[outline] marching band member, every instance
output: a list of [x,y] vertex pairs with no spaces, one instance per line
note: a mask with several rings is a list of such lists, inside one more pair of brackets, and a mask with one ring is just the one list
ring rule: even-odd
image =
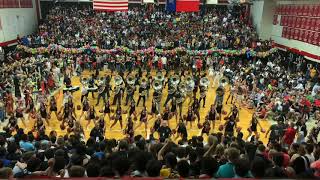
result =
[[205,77],[201,78],[200,83],[200,94],[199,105],[202,99],[203,101],[203,109],[205,106],[206,98],[206,94],[208,87],[210,83],[209,79],[208,78],[204,76]]
[[198,75],[196,73],[193,75],[194,83],[195,83],[193,91],[193,96],[196,96],[197,94],[200,83],[200,79]]
[[178,85],[180,81],[178,77],[179,76],[174,75],[176,76],[171,77],[168,81],[167,84],[168,82],[168,94],[164,104],[164,108],[167,104],[167,103],[175,97],[175,94],[177,90],[177,85]]
[[161,112],[160,107],[161,100],[162,94],[162,86],[160,81],[156,80],[153,83],[154,92],[153,95],[153,100],[152,100],[155,104],[157,113],[160,113]]
[[82,79],[81,75],[80,77],[80,82],[82,86],[81,93],[81,102],[82,102],[84,97],[88,97],[89,92],[88,91],[87,79],[85,78]]
[[208,72],[209,76],[211,82],[211,86],[213,89],[215,85],[214,82],[214,78],[215,74],[214,69],[212,65],[210,65],[209,70],[208,69],[209,73]]
[[150,114],[152,115],[151,119],[156,118],[154,117],[160,113],[157,111],[157,101],[156,103],[154,99],[152,99],[151,109]]
[[229,92],[230,92],[227,98],[226,103],[227,104],[229,99],[230,99],[231,96],[231,104],[233,104],[233,101],[236,94],[236,92],[234,84],[230,83],[230,88]]
[[134,102],[134,93],[136,89],[135,84],[135,80],[134,76],[128,75],[127,77],[126,90],[127,94],[126,97],[126,101],[125,105],[127,106],[129,101],[132,102]]
[[111,104],[116,105],[117,102],[117,105],[121,105],[122,93],[121,89],[121,85],[123,82],[123,81],[122,77],[118,75],[118,76],[115,77],[115,81],[114,96],[113,103]]
[[182,109],[184,100],[184,96],[183,92],[181,92],[182,90],[180,88],[176,91],[175,96],[176,100],[178,108],[179,108],[179,117],[182,118]]
[[98,84],[98,96],[96,106],[98,106],[101,98],[102,98],[104,103],[106,102],[106,97],[107,91],[105,83],[104,78],[101,78]]
[[193,79],[193,76],[188,76],[185,78],[186,88],[186,100],[189,99],[188,107],[189,106],[190,106],[192,102],[193,98],[193,92],[195,85],[195,83]]
[[[94,89],[96,85],[95,82],[95,76],[93,73],[88,81],[88,88],[90,89]],[[92,94],[92,98],[94,98],[94,90],[90,90]]]
[[139,97],[137,102],[137,106],[138,106],[141,99],[143,99],[143,105],[145,108],[145,104],[147,93],[147,83],[145,78],[144,78],[140,81],[142,81],[140,85],[139,92]]

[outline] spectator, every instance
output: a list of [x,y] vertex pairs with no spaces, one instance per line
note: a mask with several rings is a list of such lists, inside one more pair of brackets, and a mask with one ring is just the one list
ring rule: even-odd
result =
[[219,178],[231,178],[235,176],[234,167],[234,163],[238,161],[239,157],[239,150],[234,148],[229,148],[225,150],[225,154],[228,160],[229,161],[225,164],[219,167],[218,172],[217,170],[216,176]]

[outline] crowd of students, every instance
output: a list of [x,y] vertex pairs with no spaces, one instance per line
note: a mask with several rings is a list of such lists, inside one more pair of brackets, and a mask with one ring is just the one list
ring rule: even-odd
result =
[[[265,58],[242,56],[231,56],[209,55],[197,57],[181,54],[168,55],[158,54],[145,56],[144,54],[96,55],[92,52],[83,54],[65,54],[53,51],[48,54],[29,54],[22,51],[18,51],[7,56],[6,62],[2,62],[0,87],[2,97],[0,103],[1,121],[8,119],[8,123],[0,137],[0,178],[25,177],[120,177],[209,178],[319,178],[320,146],[317,139],[320,130],[319,95],[320,91],[318,67],[299,56],[279,51]],[[226,49],[238,49],[251,46],[252,42],[258,42],[255,51],[271,48],[269,42],[260,42],[253,28],[247,24],[241,12],[231,12],[224,8],[217,8],[209,11],[203,16],[195,14],[170,14],[160,11],[147,11],[131,10],[127,13],[106,14],[93,12],[89,7],[66,7],[58,6],[53,8],[40,25],[38,34],[31,35],[20,39],[19,43],[32,47],[40,47],[58,43],[66,47],[97,46],[109,50],[117,46],[126,46],[133,50],[147,48],[151,46],[166,49],[182,46],[188,49],[203,50],[215,47]],[[133,70],[139,69],[135,77],[139,80],[146,74],[151,84],[153,77],[149,74],[152,69],[167,71],[165,78],[169,79],[173,71],[178,77],[191,76],[199,87],[199,76],[209,78],[214,87],[217,83],[217,97],[207,117],[199,117],[200,102],[197,98],[198,89],[196,90],[192,105],[185,116],[177,115],[177,104],[166,107],[163,113],[158,109],[157,118],[150,137],[145,138],[134,133],[133,121],[129,116],[125,130],[129,138],[118,140],[104,136],[105,130],[104,116],[97,116],[93,106],[88,106],[87,93],[83,91],[80,108],[69,98],[71,93],[65,93],[64,104],[58,105],[55,97],[49,95],[64,84],[70,88],[72,76],[80,76],[86,68],[95,72],[91,79],[97,79],[101,70],[117,71],[123,79]],[[254,113],[248,129],[250,135],[246,138],[236,125],[239,120],[239,107],[253,109]],[[69,126],[68,134],[59,137],[54,129],[47,135],[45,129],[49,127],[52,111]],[[88,119],[97,122],[87,139],[83,139],[83,129],[75,113],[76,108],[87,112]],[[202,136],[195,136],[188,140],[187,129],[184,120],[190,122],[198,118],[199,128],[203,128],[201,135],[208,134],[207,139]],[[179,122],[177,128],[168,126],[169,119],[164,119],[164,114],[172,119],[172,110]],[[26,119],[34,121],[34,130],[18,127],[18,120],[25,124]],[[277,122],[268,129],[261,127],[259,121],[270,118]],[[233,105],[229,115],[223,115],[224,105],[230,101]],[[214,122],[222,119],[227,121],[214,132]],[[140,117],[142,124],[148,119],[142,118],[144,109],[140,115],[134,114],[132,118]],[[122,114],[122,103],[118,103],[116,113]],[[105,108],[100,114],[110,114],[110,109]],[[109,107],[110,94],[106,98],[105,107]],[[269,142],[263,143],[260,137],[265,135]],[[315,122],[311,128],[306,126],[307,121]],[[119,120],[114,116],[109,116],[109,120]],[[176,135],[180,136],[179,141],[174,141]],[[229,81],[229,86],[224,86],[224,81]],[[152,134],[159,133],[159,140]],[[62,113],[63,117],[59,116],[58,107]],[[91,110],[96,116],[91,118]]]

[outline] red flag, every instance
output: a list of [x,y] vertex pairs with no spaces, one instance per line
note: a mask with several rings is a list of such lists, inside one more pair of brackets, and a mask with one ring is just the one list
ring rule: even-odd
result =
[[200,2],[199,0],[176,0],[176,11],[179,12],[199,12],[199,8]]
[[107,11],[128,11],[128,0],[93,0],[93,8],[94,10]]

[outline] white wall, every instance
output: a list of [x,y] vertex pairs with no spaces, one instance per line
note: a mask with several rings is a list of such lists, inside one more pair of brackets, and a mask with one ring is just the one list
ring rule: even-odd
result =
[[255,0],[251,6],[251,15],[254,27],[255,27],[260,38],[264,40],[270,39],[270,38],[272,34],[272,28],[273,16],[275,9],[276,3],[272,0]]
[[10,41],[16,39],[17,36],[19,33],[20,37],[30,34],[31,34],[36,31],[38,23],[37,20],[36,4],[35,0],[33,0],[33,8],[1,8],[0,11],[0,18],[2,29],[2,31],[0,27],[0,43],[3,42]]
[[264,0],[260,0],[258,1],[253,1],[253,4],[251,6],[251,13],[250,11],[251,15],[253,24],[257,31],[259,36],[261,35],[261,30],[263,10],[264,4]]
[[[278,15],[278,24],[272,26],[272,38],[276,43],[292,48],[298,49],[298,50],[307,52],[315,55],[320,56],[320,47],[310,44],[295,40],[291,39],[282,38],[282,31],[283,27],[281,26],[280,25],[281,15]],[[318,0],[301,1],[303,0],[299,1],[279,1],[278,0],[277,5],[282,4],[319,4],[320,1]]]

